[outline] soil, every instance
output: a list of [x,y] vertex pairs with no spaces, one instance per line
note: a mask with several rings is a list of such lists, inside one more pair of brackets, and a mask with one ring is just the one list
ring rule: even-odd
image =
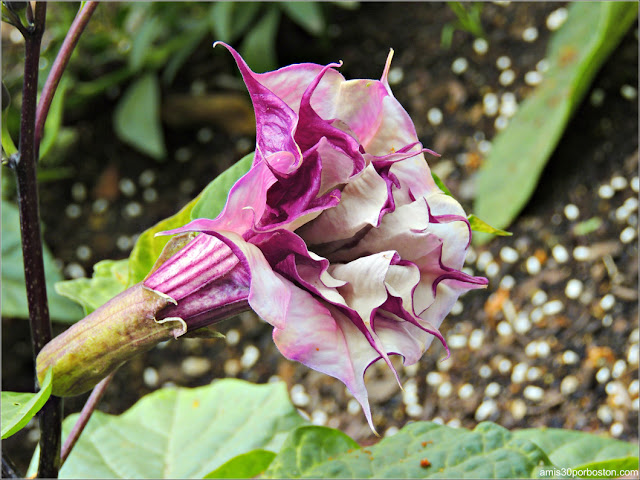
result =
[[[531,201],[509,230],[514,234],[474,249],[467,264],[477,275],[491,272],[489,289],[466,294],[459,309],[444,322],[442,332],[452,345],[451,358],[443,363],[443,347],[434,344],[416,368],[398,367],[403,381],[415,384],[421,409],[412,408],[383,367],[366,372],[376,426],[389,434],[410,420],[432,420],[472,428],[483,418],[510,428],[549,426],[599,432],[638,442],[637,362],[629,352],[638,347],[637,243],[620,241],[621,230],[637,221],[637,211],[620,221],[615,210],[638,193],[627,186],[605,199],[597,191],[617,175],[631,181],[638,169],[638,100],[624,98],[620,92],[622,85],[638,86],[638,44],[636,23],[601,70],[547,166]],[[472,209],[474,180],[486,146],[496,134],[495,117],[482,114],[483,94],[513,92],[520,103],[533,89],[523,78],[543,58],[550,33],[545,24],[547,16],[565,3],[514,3],[506,4],[484,3],[482,19],[489,47],[485,55],[474,52],[472,34],[456,30],[449,50],[440,46],[441,28],[456,17],[444,3],[362,3],[355,11],[322,4],[330,20],[327,39],[315,40],[285,18],[277,41],[280,64],[308,61],[322,64],[343,59],[345,78],[379,78],[390,46],[394,49],[394,94],[410,113],[422,143],[443,155],[429,162],[469,213]],[[164,125],[170,161],[160,164],[117,140],[112,127],[114,96],[105,95],[64,121],[81,134],[68,160],[75,177],[45,184],[40,189],[45,240],[69,276],[80,268],[89,276],[95,261],[127,258],[132,237],[175,212],[224,169],[253,149],[251,135],[230,133],[219,127],[219,115],[208,122]],[[188,339],[164,344],[121,367],[98,408],[113,415],[125,411],[144,395],[163,386],[199,386],[229,375],[262,384],[277,376],[290,386],[301,385],[310,398],[297,405],[316,422],[339,428],[364,445],[376,441],[359,410],[350,408],[350,397],[341,383],[281,357],[270,338],[270,327],[248,312],[219,326],[222,332],[237,331],[239,342]],[[207,93],[234,93],[242,86],[228,55],[212,54],[208,37],[169,87],[163,90],[163,100],[204,87]],[[28,325],[24,320],[2,318],[2,389],[17,391],[31,391],[33,366]],[[37,440],[37,425],[33,425],[3,442],[3,451],[24,471]],[[500,85],[497,58],[508,55],[516,80],[509,86]],[[581,280],[585,291],[577,299],[566,297],[565,288],[570,279]],[[249,368],[242,367],[242,354],[251,346],[258,347],[259,360]],[[65,415],[80,410],[88,395],[65,399]],[[575,225],[595,217],[602,221],[596,229],[583,235]],[[529,329],[507,328],[521,312],[531,320]],[[591,247],[591,256],[582,262],[571,255],[577,245]],[[462,74],[452,72],[452,62],[459,57],[466,58],[470,67]],[[515,264],[501,259],[501,250],[508,245],[519,253]],[[73,198],[74,184],[83,184],[89,194],[83,202]],[[522,40],[523,30],[535,25],[539,36],[533,43]],[[564,264],[552,254],[555,245],[563,245],[570,255]],[[429,110],[436,107],[444,114],[441,125],[429,123]],[[81,215],[74,219],[62,213],[72,203],[80,205]],[[564,213],[568,203],[577,206],[580,218],[570,221]],[[562,302],[560,311],[539,316],[553,299]],[[108,210],[96,214],[94,201],[100,198],[108,199]],[[526,386],[540,386],[544,394],[537,400],[527,393]],[[141,186],[141,174],[151,171],[155,179],[150,186]],[[123,193],[122,179],[132,179],[136,192]],[[145,200],[145,190],[152,187],[158,194],[154,201]],[[77,258],[80,246],[89,246],[90,258]],[[600,300],[611,292],[616,303],[610,308]],[[538,272],[526,265],[532,256],[542,265]],[[575,378],[573,391],[562,385],[567,376]],[[142,208],[140,215],[130,215],[132,201]],[[517,369],[526,371],[529,378],[517,379]],[[571,364],[567,350],[577,353],[577,361]],[[620,385],[623,393],[617,397],[610,392]],[[604,93],[604,103],[592,100]],[[55,323],[56,334],[66,327]]]

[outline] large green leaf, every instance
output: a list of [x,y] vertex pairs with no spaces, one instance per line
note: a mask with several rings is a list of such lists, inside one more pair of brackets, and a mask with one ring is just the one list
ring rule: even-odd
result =
[[576,431],[561,429],[526,429],[514,432],[514,437],[531,441],[544,450],[553,464],[560,468],[575,468],[597,462],[605,462],[609,465],[621,465],[615,468],[623,469],[622,465],[630,464],[628,457],[635,458],[636,469],[638,464],[638,446],[633,444],[603,436]]
[[38,393],[20,393],[3,391],[1,394],[1,411],[2,439],[7,438],[22,429],[30,420],[44,405],[50,396],[52,388],[52,369],[50,368],[46,375],[41,388]]
[[275,42],[276,42],[277,31],[280,20],[280,11],[276,4],[268,4],[268,8],[266,12],[259,21],[245,36],[239,50],[244,59],[251,69],[257,72],[262,72],[275,69],[277,65]]
[[[27,302],[18,209],[7,201],[2,200],[2,219],[1,276],[2,280],[1,291],[2,315],[9,317],[29,318]],[[51,319],[62,322],[73,323],[82,317],[82,311],[78,306],[57,294],[54,289],[55,282],[63,280],[62,275],[54,263],[53,256],[44,244],[43,249],[47,294]]]
[[319,3],[312,1],[286,1],[277,3],[292,20],[303,28],[312,35],[319,35],[325,30],[325,22],[323,13]]
[[500,478],[529,478],[539,465],[551,465],[543,451],[534,444],[524,439],[514,437],[508,430],[491,423],[481,423],[473,431],[458,429],[427,422],[416,422],[406,426],[393,436],[387,437],[372,447],[359,448],[341,432],[324,427],[308,427],[298,429],[291,434],[265,474],[267,478]]
[[[477,196],[473,212],[498,229],[507,228],[527,202],[534,191],[544,167],[559,141],[572,114],[580,103],[599,68],[617,45],[637,16],[638,8],[637,2],[575,2],[570,5],[568,19],[563,27],[556,32],[550,41],[547,57],[550,66],[542,83],[522,104],[508,127],[496,136],[486,162],[479,172],[477,183]],[[487,234],[480,234],[473,239],[480,244],[492,237]]]
[[[306,423],[291,404],[284,383],[256,385],[240,380],[227,379],[214,382],[207,386],[191,389],[186,388],[162,389],[144,397],[129,410],[118,416],[95,412],[67,461],[60,470],[60,478],[202,478],[232,458],[256,449],[278,452],[290,430]],[[67,435],[79,416],[74,414],[63,422],[63,436]]]
[[220,2],[214,2],[210,10],[210,17],[211,23],[216,39],[228,43],[232,43],[244,33],[256,16],[261,6],[261,2],[241,2],[222,1]]
[[114,114],[114,129],[119,138],[146,154],[158,160],[166,158],[166,151],[160,116],[160,89],[158,80],[154,74],[146,74],[135,81],[130,85],[117,104]]
[[260,449],[236,456],[222,465],[212,472],[206,475],[204,478],[254,478],[263,473],[273,460],[276,454],[270,451]]
[[129,282],[128,259],[118,261],[108,260],[100,261],[94,265],[94,272],[92,278],[83,278],[55,283],[55,290],[60,294],[80,304],[84,309],[85,315],[89,314],[121,292],[128,286]]

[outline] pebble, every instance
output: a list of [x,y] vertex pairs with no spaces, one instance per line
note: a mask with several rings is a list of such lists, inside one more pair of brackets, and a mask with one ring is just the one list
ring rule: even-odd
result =
[[527,272],[531,275],[537,275],[541,270],[541,266],[540,262],[538,258],[534,256],[532,256],[526,259],[526,266]]
[[610,327],[613,323],[613,318],[611,315],[607,314],[602,318],[602,325],[605,327]]
[[569,255],[567,249],[563,246],[559,244],[556,244],[552,249],[552,255],[556,262],[561,263],[559,264],[566,263],[569,259]]
[[601,383],[606,383],[610,378],[610,372],[609,368],[605,367],[601,367],[596,373],[595,377],[597,382],[603,384]]
[[477,259],[477,254],[474,248],[470,246],[467,251],[465,257],[465,262],[471,264],[473,264]]
[[415,376],[418,372],[419,368],[419,363],[414,363],[416,364],[402,366],[404,371],[407,376],[411,377]]
[[116,243],[117,248],[122,251],[126,251],[132,247],[132,243],[130,237],[129,237],[125,235],[122,235],[117,238]]
[[124,178],[119,181],[119,189],[124,195],[128,197],[132,197],[136,192],[136,186],[134,182],[129,178]]
[[200,357],[195,357],[191,356],[184,359],[181,364],[181,368],[184,373],[189,376],[193,377],[197,377],[203,375],[208,372],[211,368],[211,362],[208,358]]
[[252,367],[257,361],[260,355],[259,349],[253,345],[248,345],[244,350],[243,354],[240,360],[240,362],[243,368],[248,369]]
[[190,160],[192,156],[192,154],[191,150],[187,147],[179,147],[175,152],[174,156],[176,160],[180,163],[184,163]]
[[156,201],[158,198],[158,194],[156,190],[152,188],[146,188],[143,192],[143,197],[144,201],[148,203],[152,203]]
[[73,198],[76,202],[81,202],[85,200],[87,195],[87,190],[85,185],[79,182],[77,182],[72,185],[71,192],[71,194]]
[[321,410],[314,410],[311,415],[311,421],[314,425],[318,425],[323,426],[327,423],[328,419],[328,417],[327,413]]
[[510,372],[512,367],[512,362],[508,359],[504,358],[503,357],[498,364],[498,371],[503,374],[506,374]]
[[467,383],[461,386],[458,391],[458,395],[462,400],[470,398],[473,394],[474,392],[474,388],[471,384]]
[[538,37],[538,31],[536,27],[527,27],[522,33],[522,39],[527,42],[534,42]]
[[447,426],[454,428],[459,428],[462,426],[460,420],[456,418],[454,418],[447,422]]
[[505,290],[511,290],[515,285],[515,278],[510,275],[505,275],[501,280],[499,286],[501,288]]
[[631,333],[629,337],[629,342],[632,343],[638,343],[640,340],[640,330],[637,328],[635,328]]
[[[296,384],[292,386],[290,393],[291,399],[293,404],[299,407],[304,407],[308,405],[310,401],[310,397],[305,391],[304,386],[300,384]],[[348,411],[350,409],[348,403]]]
[[449,357],[448,359],[442,360],[436,363],[437,367],[439,371],[445,372],[449,371],[453,365],[453,357]]
[[521,362],[514,366],[511,377],[511,381],[514,383],[521,383],[525,380],[528,369],[528,364]]
[[639,357],[639,350],[638,345],[637,343],[630,346],[628,352],[627,358],[627,362],[631,365],[638,365]]
[[156,369],[150,367],[146,367],[143,372],[143,380],[145,384],[149,387],[153,388],[158,385],[159,379],[159,375]]
[[542,308],[543,313],[548,316],[555,315],[559,313],[563,310],[564,306],[561,300],[553,300],[544,304]]
[[527,371],[526,377],[528,381],[534,381],[541,377],[542,373],[539,367],[530,367]]
[[105,212],[109,205],[109,201],[104,198],[98,198],[93,202],[92,207],[92,211],[97,214],[101,214]]
[[621,242],[626,244],[632,242],[636,236],[636,228],[629,226],[630,227],[626,227],[620,234],[620,238],[619,236]]
[[606,405],[602,405],[598,408],[597,412],[597,416],[600,421],[604,424],[610,424],[613,420],[613,413],[610,407]]
[[505,92],[501,97],[500,114],[508,118],[512,117],[517,112],[518,108],[517,101],[515,95],[511,92]]
[[488,251],[484,251],[479,254],[476,262],[476,266],[479,270],[484,271],[490,262],[493,261],[493,257],[491,253]]
[[513,331],[512,327],[509,323],[505,321],[501,321],[497,326],[497,331],[500,336],[507,336],[512,335]]
[[563,395],[569,395],[575,392],[579,386],[579,382],[576,377],[572,375],[567,375],[562,381],[560,386],[560,390]]
[[74,219],[79,218],[82,213],[82,210],[80,206],[76,204],[72,203],[65,208],[65,212],[66,216],[72,219]]
[[531,298],[531,301],[532,305],[536,306],[540,306],[544,304],[548,299],[547,293],[542,290],[538,289],[534,293]]
[[636,176],[632,178],[630,182],[631,189],[636,193],[638,193],[640,189],[640,180],[638,176]]
[[640,383],[638,379],[634,379],[630,384],[628,388],[628,391],[631,396],[638,396],[640,389]]
[[[428,385],[433,386],[437,386],[441,384],[443,380],[443,378],[441,374],[437,372],[429,372],[426,377],[426,381]],[[405,385],[405,389],[406,391],[406,387]]]
[[637,211],[638,207],[638,199],[634,197],[629,197],[631,198],[626,199],[624,203],[625,208],[631,212]]
[[562,7],[555,10],[549,14],[546,20],[546,26],[550,31],[554,31],[561,27],[567,19],[568,15],[568,9]]
[[469,348],[473,350],[478,350],[482,346],[484,339],[484,333],[481,329],[476,329],[471,332],[468,340]]
[[624,432],[624,428],[621,422],[616,422],[611,425],[610,430],[611,435],[615,437],[619,437]]
[[600,304],[601,308],[605,311],[607,311],[611,309],[615,304],[615,297],[611,294],[607,294],[601,299]]
[[535,324],[539,323],[544,317],[544,314],[541,308],[535,308],[530,312],[530,317],[531,321]]
[[226,375],[232,377],[236,376],[241,370],[241,366],[239,361],[236,359],[230,359],[226,361],[225,362],[223,368]]
[[193,192],[193,191],[196,187],[195,183],[192,179],[188,178],[181,181],[178,187],[181,193],[188,195]]
[[564,364],[569,365],[578,363],[580,359],[579,355],[575,352],[571,350],[567,350],[563,353],[562,358],[562,360]]
[[516,76],[514,71],[510,69],[504,69],[500,74],[498,80],[500,84],[504,86],[508,86],[512,84],[514,81]]
[[511,65],[511,59],[507,56],[501,56],[497,58],[496,62],[496,66],[501,70],[508,69]]
[[490,116],[494,116],[498,112],[499,104],[498,98],[496,94],[491,92],[483,95],[483,108],[485,115]]
[[77,247],[76,252],[76,256],[77,256],[79,260],[85,261],[90,259],[92,254],[91,248],[85,245],[81,245]]
[[386,437],[390,437],[398,433],[399,429],[399,428],[395,426],[391,426],[385,431],[384,436]]
[[497,396],[498,396],[502,389],[500,385],[496,382],[490,382],[486,387],[484,392],[486,397],[493,398]]
[[506,128],[507,127],[509,122],[508,118],[502,115],[499,115],[496,119],[494,123],[494,127],[498,130],[502,130]]
[[358,401],[352,398],[353,399],[350,399],[347,405],[347,410],[350,414],[354,415],[359,413],[361,409],[361,406]]
[[570,220],[576,220],[579,216],[580,212],[578,207],[576,205],[572,204],[567,204],[564,209],[564,213],[567,219]]
[[438,108],[435,107],[428,110],[427,114],[427,118],[430,124],[434,126],[438,126],[442,123],[443,117],[442,111]]
[[449,347],[453,349],[457,349],[466,347],[467,343],[467,337],[463,335],[457,334],[453,335],[451,335],[448,339],[448,343]]
[[480,367],[478,372],[481,378],[488,378],[492,375],[492,371],[490,366],[485,364]]
[[405,410],[408,416],[413,417],[419,417],[422,415],[423,411],[423,407],[417,403],[413,403],[406,406]]
[[204,144],[210,142],[213,138],[213,132],[210,128],[206,127],[199,129],[196,135],[197,139],[200,143]]
[[137,217],[141,215],[143,211],[142,206],[137,202],[129,202],[125,207],[123,211],[124,216],[128,217],[133,218]]
[[565,289],[565,294],[568,298],[573,299],[578,299],[581,294],[583,290],[583,285],[581,281],[577,279],[572,279],[567,282]]
[[509,263],[514,263],[518,260],[519,256],[518,252],[514,249],[508,246],[504,246],[500,251],[500,257],[504,262]]
[[139,175],[138,180],[139,185],[144,188],[149,187],[155,182],[156,178],[156,174],[153,170],[149,169],[146,169]]
[[630,85],[626,84],[621,86],[620,92],[623,98],[624,98],[631,101],[635,100],[637,97],[637,89]]
[[451,68],[454,74],[461,74],[465,72],[467,70],[468,66],[468,61],[463,57],[457,57],[453,62]]
[[548,357],[551,352],[551,348],[548,342],[543,340],[539,341],[538,342],[536,348],[536,353],[539,358],[544,358]]
[[532,326],[527,314],[524,312],[520,312],[515,319],[513,327],[516,332],[521,335],[526,333],[530,330]]
[[488,43],[485,39],[481,38],[476,38],[473,43],[473,48],[476,53],[480,55],[483,55],[487,53],[489,47]]
[[628,184],[627,179],[621,176],[615,176],[611,178],[610,184],[613,189],[617,191],[624,190],[627,186]]
[[511,414],[515,420],[520,420],[526,416],[527,408],[526,403],[519,399],[515,399],[511,404],[510,408]]
[[525,355],[530,356],[528,357],[533,357],[537,356],[537,341],[533,341],[526,345],[525,350]]
[[485,274],[489,277],[492,278],[496,276],[500,271],[500,269],[499,265],[495,262],[490,262],[487,266],[485,270]]
[[583,246],[578,246],[574,248],[573,252],[573,256],[575,260],[580,261],[586,261],[590,256],[591,251],[590,251],[589,247]]
[[605,184],[606,185],[601,185],[598,190],[598,194],[601,198],[605,199],[609,199],[613,197],[615,193],[614,189],[609,185]]
[[86,276],[84,268],[78,263],[72,262],[67,265],[65,269],[65,273],[69,278],[75,279],[82,278]]
[[477,409],[476,408],[475,417],[476,421],[480,422],[485,420],[489,418],[499,410],[495,401],[491,399],[488,399],[481,403]]
[[396,85],[400,83],[401,83],[404,78],[404,72],[402,68],[400,67],[394,67],[389,70],[387,81],[388,80],[389,85]]
[[492,145],[490,141],[486,140],[483,140],[478,143],[478,151],[483,154],[487,154],[490,150]]
[[452,384],[448,381],[444,381],[438,388],[437,393],[440,398],[446,398],[450,396],[453,390]]
[[550,65],[548,60],[544,58],[540,60],[539,60],[537,64],[536,65],[536,70],[542,73],[544,73],[548,71]]
[[604,102],[605,96],[605,91],[599,88],[594,88],[590,97],[590,101],[591,105],[597,107],[601,106]]
[[523,390],[523,396],[529,400],[536,402],[541,401],[544,396],[544,391],[541,387],[529,385]]
[[529,85],[534,86],[538,85],[542,82],[543,78],[543,75],[538,71],[537,70],[533,70],[526,73],[524,77],[525,82]]
[[462,302],[458,300],[457,299],[453,306],[450,313],[453,315],[458,315],[463,312],[464,307]]

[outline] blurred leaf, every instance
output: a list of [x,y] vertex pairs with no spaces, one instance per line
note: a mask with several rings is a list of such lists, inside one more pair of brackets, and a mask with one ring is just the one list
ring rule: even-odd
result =
[[63,117],[66,92],[71,82],[68,76],[64,76],[61,80],[56,91],[51,103],[44,127],[43,135],[40,147],[40,161],[46,156],[58,139]]
[[[570,4],[568,20],[551,38],[547,56],[550,66],[542,83],[522,104],[508,127],[496,136],[487,160],[480,170],[477,181],[477,196],[474,208],[477,214],[498,228],[508,227],[524,206],[534,191],[545,165],[560,139],[571,116],[587,91],[597,71],[622,38],[637,16],[638,7],[636,2],[576,2]],[[478,234],[474,239],[476,243],[482,243],[492,237]]]
[[244,59],[251,69],[257,72],[262,72],[273,70],[277,67],[277,63],[275,47],[276,38],[280,17],[280,10],[275,4],[267,4],[269,8],[257,25],[250,30],[245,37],[239,49]]
[[138,72],[144,65],[146,57],[153,49],[153,42],[159,37],[162,32],[163,28],[161,20],[156,17],[152,17],[146,19],[133,38],[129,58],[129,67],[134,72]]
[[47,372],[47,373],[38,393],[22,393],[2,391],[1,396],[1,413],[2,439],[6,439],[23,428],[37,413],[44,405],[50,396],[52,388],[52,367]]
[[78,303],[84,308],[85,316],[91,313],[115,296],[124,290],[128,285],[128,259],[115,261],[113,260],[104,260],[99,262],[94,265],[94,272],[92,278],[82,278],[55,283],[55,290],[60,294]]
[[191,29],[183,34],[183,43],[178,49],[169,56],[162,75],[163,80],[166,84],[170,84],[178,71],[184,64],[202,41],[208,30],[207,22],[201,21]]
[[255,18],[261,6],[261,2],[239,2],[222,1],[213,3],[210,13],[210,17],[214,34],[218,40],[228,43],[232,43],[244,33]]
[[[234,379],[215,380],[211,385],[195,388],[164,388],[145,396],[119,417],[95,411],[78,442],[60,471],[60,478],[202,478],[234,457],[256,449],[277,452],[290,431],[306,422],[289,401],[286,385],[282,382],[257,385]],[[73,413],[63,421],[63,438],[68,435],[79,415]],[[29,474],[32,470],[39,453],[36,449]]]
[[120,139],[128,143],[142,152],[158,160],[165,159],[166,151],[160,117],[160,90],[156,76],[152,74],[147,74],[132,83],[119,101],[114,114],[114,126],[116,133]]
[[[28,318],[29,316],[26,292],[18,208],[2,199],[2,229],[1,266],[2,274],[1,303],[2,315],[7,317]],[[82,317],[81,309],[73,303],[57,294],[54,289],[54,284],[64,279],[54,262],[53,257],[47,247],[43,245],[44,264],[46,279],[46,287],[51,319],[67,323],[73,323]]]
[[[619,472],[635,470],[637,471],[639,467],[639,461],[638,457],[626,457],[624,458],[619,458],[607,460],[592,462],[575,467],[575,470],[583,472],[580,478],[604,478],[603,472],[607,470],[615,472]],[[592,475],[588,475],[589,471],[593,472]]]
[[468,220],[470,224],[471,230],[477,232],[483,232],[492,234],[500,236],[512,236],[512,233],[507,231],[501,230],[491,226],[476,216],[472,214],[468,215]]
[[9,110],[7,109],[2,112],[1,138],[2,147],[8,157],[18,152],[14,142],[8,129],[8,123],[7,119]]
[[434,181],[439,188],[447,195],[453,197],[452,193],[450,191],[446,186],[443,181],[439,178],[437,174],[435,174],[431,169],[431,174]]
[[310,1],[285,1],[278,3],[288,17],[312,35],[318,36],[323,32],[326,26],[322,10],[318,2]]
[[221,213],[226,203],[227,197],[231,188],[244,174],[248,172],[252,164],[254,156],[254,151],[244,157],[219,175],[214,180],[208,184],[198,197],[198,200],[191,212],[191,219],[202,218],[214,219]]
[[274,452],[258,449],[236,456],[205,476],[204,479],[215,478],[219,479],[226,478],[233,478],[237,479],[254,478],[263,473],[268,467],[276,455]]
[[603,220],[599,217],[593,217],[589,219],[578,223],[573,226],[572,230],[575,235],[586,235],[598,229],[603,224]]

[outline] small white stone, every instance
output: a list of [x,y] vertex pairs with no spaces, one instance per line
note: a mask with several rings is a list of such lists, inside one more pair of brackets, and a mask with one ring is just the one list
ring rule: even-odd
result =
[[127,217],[133,218],[137,217],[141,215],[143,210],[141,205],[137,202],[129,202],[125,207],[123,211],[124,216]]
[[542,373],[541,369],[537,367],[530,367],[527,371],[526,377],[528,381],[534,381],[541,377]]
[[478,143],[478,151],[483,154],[487,154],[491,149],[492,145],[490,141],[486,140],[483,140]]
[[539,323],[544,317],[545,316],[541,308],[537,307],[531,311],[530,316],[531,321],[535,324]]
[[576,205],[572,204],[567,204],[564,209],[564,213],[567,219],[570,220],[576,220],[579,216],[580,212],[578,207]]
[[159,381],[159,375],[156,369],[151,367],[147,367],[143,372],[143,381],[147,386],[152,388],[157,386]]
[[444,360],[438,361],[436,365],[439,371],[444,372],[448,372],[451,368],[453,365],[453,359],[454,358],[450,357],[449,358]]
[[223,367],[225,374],[229,377],[233,377],[237,375],[241,370],[241,366],[239,361],[236,359],[230,359],[226,361],[225,362]]
[[459,398],[464,399],[462,400],[467,399],[471,397],[472,396],[474,392],[474,388],[471,384],[467,383],[462,385],[459,389],[458,394]]
[[517,112],[518,108],[518,104],[515,95],[511,92],[505,92],[501,97],[500,114],[508,118],[512,117]]
[[557,244],[552,248],[552,252],[551,252],[553,257],[557,262],[561,264],[566,262],[569,260],[569,256],[568,252],[565,247],[559,244]]
[[511,65],[511,60],[509,57],[505,56],[500,56],[496,61],[496,66],[501,70],[508,69]]
[[611,309],[615,304],[615,297],[611,294],[607,294],[601,299],[600,304],[601,308],[605,311],[607,311]]
[[491,367],[488,365],[484,364],[479,368],[478,372],[481,378],[488,378],[491,376],[492,372]]
[[507,86],[511,85],[514,81],[516,76],[514,71],[511,69],[504,69],[500,74],[498,80],[500,84],[506,87]]
[[606,367],[601,367],[596,373],[595,377],[598,383],[605,383],[609,380],[610,376],[610,370]]
[[[310,397],[305,391],[304,386],[300,384],[296,384],[292,386],[290,393],[291,399],[293,404],[299,407],[304,407],[308,405],[310,401]],[[348,403],[347,409],[350,410]]]
[[527,27],[522,33],[522,39],[527,42],[531,42],[535,41],[538,37],[538,31],[536,27]]
[[633,396],[631,397],[638,396],[640,389],[640,383],[638,379],[634,379],[630,384],[628,388],[629,395]]
[[78,218],[82,215],[82,210],[80,206],[72,203],[66,206],[65,211],[66,216],[72,219]]
[[631,179],[630,184],[631,188],[634,192],[638,193],[640,189],[640,180],[638,176],[636,176]]
[[521,362],[514,366],[511,377],[511,381],[514,383],[521,383],[525,380],[528,369],[528,364]]
[[430,124],[434,126],[437,126],[441,124],[443,119],[443,116],[442,112],[439,108],[433,107],[427,112],[427,118]]
[[612,315],[608,314],[602,318],[602,325],[605,327],[609,327],[611,326],[613,322],[613,318]]
[[143,198],[147,203],[151,203],[155,202],[158,198],[158,194],[156,190],[153,188],[146,188],[143,192]]
[[476,38],[473,43],[473,47],[474,51],[480,55],[483,55],[487,53],[489,47],[488,43],[485,39],[481,38]]
[[631,212],[635,212],[638,208],[638,199],[634,197],[629,197],[631,198],[626,199],[624,203],[623,204],[627,210],[628,209]]
[[485,115],[490,116],[494,116],[498,111],[499,105],[498,98],[496,94],[491,92],[484,95],[483,100],[483,108]]
[[599,88],[594,88],[592,92],[590,97],[590,101],[591,105],[597,107],[601,106],[604,102],[605,96],[606,96],[604,90],[603,90]]
[[131,248],[132,247],[132,243],[130,237],[123,235],[118,237],[116,241],[116,245],[121,251],[125,251]]
[[323,426],[327,423],[328,417],[327,413],[321,410],[314,410],[311,415],[311,421],[314,425],[318,425]]
[[620,240],[621,242],[626,244],[631,242],[636,236],[636,228],[629,226],[628,225],[620,234]]
[[631,213],[626,207],[623,203],[623,205],[619,207],[615,210],[615,217],[617,221],[621,222],[625,222]]
[[72,185],[71,192],[71,194],[73,198],[76,202],[83,202],[86,198],[87,194],[87,190],[85,185],[79,182],[77,182]]
[[490,262],[486,269],[485,268],[485,273],[488,277],[492,278],[496,276],[500,271],[500,269],[499,265],[495,262]]
[[496,382],[491,382],[486,386],[485,391],[485,396],[492,398],[498,396],[502,389],[500,385]]
[[534,293],[531,298],[531,301],[532,305],[536,306],[540,306],[544,304],[548,299],[547,293],[542,290],[538,289]]
[[531,328],[531,323],[526,312],[519,312],[515,320],[513,325],[514,329],[517,333],[522,335],[528,332]]
[[452,428],[460,428],[461,426],[461,422],[459,419],[455,418],[454,418],[447,422],[447,426],[451,427]]
[[550,66],[549,62],[547,59],[543,58],[544,59],[539,60],[537,64],[536,65],[536,70],[542,73],[543,73],[547,72]]
[[538,85],[542,82],[543,78],[543,75],[538,71],[537,70],[533,70],[526,73],[524,77],[525,82],[529,85],[534,86]]
[[467,70],[468,66],[468,62],[465,58],[461,57],[457,57],[453,62],[451,68],[454,74],[461,74],[465,72]]
[[640,340],[640,331],[638,328],[634,328],[636,329],[633,329],[629,337],[629,342],[632,343],[638,343]]
[[619,422],[616,422],[612,424],[610,428],[610,432],[613,437],[619,437],[624,432],[624,428],[623,424]]
[[244,350],[243,354],[240,360],[242,367],[246,369],[251,368],[257,361],[260,355],[260,350],[253,345],[248,345]]
[[443,380],[443,378],[441,374],[437,372],[432,371],[427,374],[426,379],[427,384],[431,386],[437,386],[441,384]]
[[564,306],[561,300],[553,300],[544,304],[542,308],[543,313],[548,316],[555,315],[559,313],[563,310]]
[[628,183],[626,179],[626,178],[617,175],[617,176],[612,177],[610,184],[613,189],[617,191],[623,190],[627,187]]
[[474,350],[478,350],[482,346],[484,339],[484,332],[479,329],[475,329],[470,334],[468,343],[470,349]]
[[477,409],[476,408],[475,417],[476,421],[480,422],[485,420],[491,417],[498,410],[496,402],[492,399],[488,399],[481,403]]
[[560,390],[563,395],[569,395],[575,392],[579,386],[579,382],[577,378],[572,375],[567,375],[562,381],[560,386]]
[[626,84],[621,86],[620,92],[623,97],[624,98],[628,100],[635,100],[637,97],[637,89],[630,85]]
[[384,436],[386,437],[390,437],[394,435],[399,431],[398,427],[394,426],[391,426],[385,431]]
[[627,362],[631,365],[638,365],[639,357],[639,350],[638,345],[637,343],[630,346],[628,352],[627,358]]
[[91,248],[85,245],[81,245],[77,247],[76,252],[76,256],[77,256],[79,260],[85,261],[91,258],[92,253]]
[[477,254],[475,250],[472,246],[470,246],[467,251],[465,257],[465,262],[471,264],[473,264],[477,259]]
[[545,358],[549,356],[551,352],[551,349],[548,342],[543,340],[542,340],[537,343],[537,348],[536,353],[539,358]]
[[208,358],[200,357],[187,357],[182,361],[181,366],[182,371],[188,376],[193,377],[197,377],[205,374],[210,371],[211,367],[211,362]]
[[601,198],[605,199],[609,199],[613,197],[615,193],[614,189],[609,185],[605,184],[600,186],[598,190],[598,194]]
[[503,357],[498,364],[498,371],[502,374],[508,374],[511,370],[512,366],[512,362],[508,359],[504,358]]
[[531,275],[537,275],[541,270],[541,266],[540,262],[538,258],[534,256],[530,256],[526,261],[526,266],[527,272]]
[[505,321],[501,321],[497,326],[497,331],[500,336],[508,336],[512,334],[513,332],[511,325],[507,322]]
[[537,344],[538,342],[534,340],[525,346],[525,354],[529,357],[535,357],[537,354]]
[[590,254],[591,252],[589,248],[585,246],[578,246],[574,248],[573,252],[573,256],[575,260],[580,261],[585,261],[589,259],[590,258]]
[[467,338],[465,335],[455,334],[454,335],[450,335],[448,338],[448,344],[450,348],[457,349],[466,347],[467,343]]
[[403,81],[404,76],[404,72],[402,68],[400,67],[392,67],[389,71],[387,79],[390,86],[391,85],[396,85]]
[[408,416],[413,417],[419,417],[422,415],[423,411],[423,407],[416,403],[411,404],[407,405],[405,409]]
[[496,119],[494,123],[494,127],[498,130],[503,130],[508,126],[509,122],[508,118],[502,115],[499,115]]
[[240,339],[240,334],[238,330],[234,329],[231,329],[226,333],[225,338],[226,341],[229,346],[233,346],[237,345]]
[[509,263],[514,263],[518,260],[519,256],[518,252],[514,249],[508,246],[504,246],[500,251],[500,257],[504,262]]
[[571,350],[567,350],[563,353],[562,358],[562,360],[564,364],[569,365],[578,363],[580,359],[579,355],[575,352]]
[[526,416],[527,411],[527,407],[524,401],[519,399],[515,399],[511,404],[510,408],[511,414],[515,420],[520,420]]
[[613,413],[610,407],[606,405],[602,405],[598,408],[597,412],[597,416],[600,421],[605,424],[610,424],[613,420]]
[[456,301],[453,306],[450,313],[453,315],[459,315],[463,310],[464,309],[463,304],[461,301],[457,300]]
[[476,262],[476,266],[479,270],[483,271],[485,270],[487,265],[492,261],[493,261],[493,257],[491,253],[488,251],[484,251],[479,254]]
[[615,379],[619,378],[625,373],[626,369],[627,366],[625,361],[621,359],[618,359],[614,364],[612,370],[612,377]]
[[450,396],[453,390],[452,384],[448,381],[445,381],[438,387],[437,394],[440,398],[446,398]]
[[76,279],[85,277],[86,275],[84,268],[79,264],[75,262],[70,262],[65,268],[65,274],[72,279]]
[[499,285],[501,289],[510,290],[515,286],[515,278],[510,275],[505,275],[501,280]]
[[407,365],[403,367],[404,371],[407,376],[411,377],[415,376],[418,372],[420,366],[419,363],[416,363],[411,365]]
[[431,421],[436,424],[440,425],[444,425],[444,421],[441,417],[437,416],[438,417],[434,417]]
[[567,282],[565,289],[565,294],[568,298],[573,299],[578,299],[581,294],[583,290],[583,285],[581,281],[577,279],[572,279]]
[[561,27],[567,19],[568,15],[568,9],[562,7],[555,10],[548,15],[546,22],[547,27],[550,31],[554,31]]
[[523,392],[523,396],[529,400],[536,402],[541,401],[544,396],[544,390],[540,387],[532,385],[528,385]]
[[349,414],[354,415],[358,414],[361,410],[361,407],[358,401],[352,398],[348,401],[347,406],[347,410]]

